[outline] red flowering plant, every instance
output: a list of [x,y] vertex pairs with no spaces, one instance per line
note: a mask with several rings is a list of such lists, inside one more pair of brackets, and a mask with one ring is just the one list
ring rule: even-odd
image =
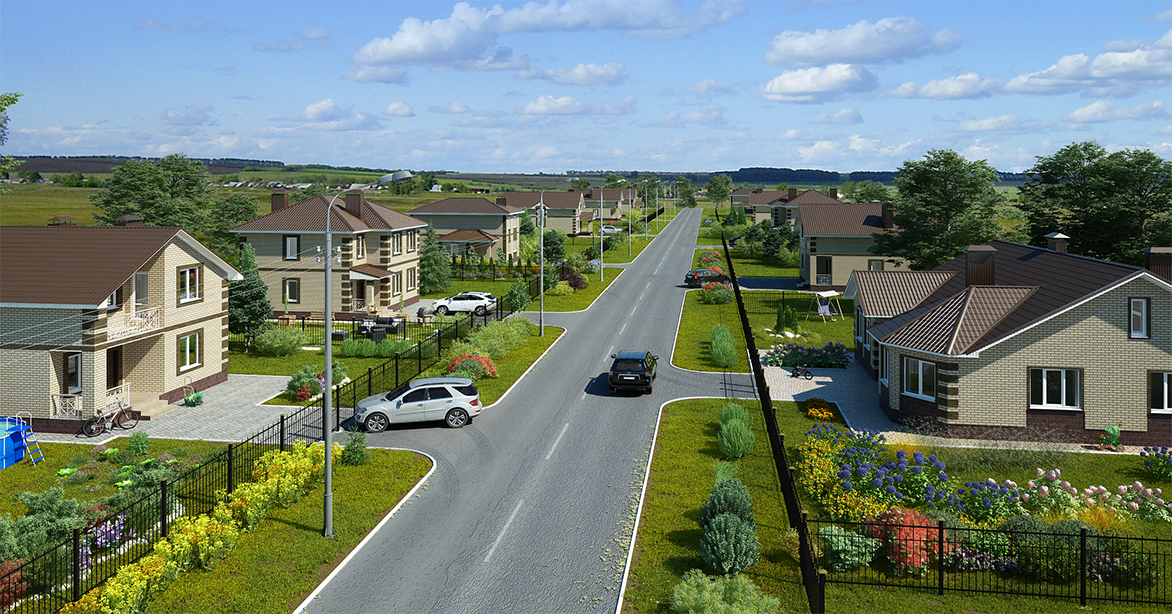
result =
[[[913,510],[901,508],[890,508],[880,513],[869,521],[876,524],[867,527],[872,536],[880,539],[883,550],[896,575],[922,575],[927,570],[929,563],[936,559],[938,551],[938,530],[933,520]],[[950,544],[944,542],[942,554],[948,554]]]
[[453,359],[449,362],[448,369],[448,373],[461,373],[473,379],[479,379],[485,377],[498,377],[498,372],[491,358],[470,353],[466,353]]
[[728,285],[718,282],[711,282],[703,286],[700,293],[700,302],[703,304],[726,304],[734,301],[734,295],[731,289]]

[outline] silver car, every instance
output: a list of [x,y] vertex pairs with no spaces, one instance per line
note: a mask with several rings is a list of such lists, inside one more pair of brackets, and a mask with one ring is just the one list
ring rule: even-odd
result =
[[435,312],[441,315],[446,315],[451,312],[472,312],[479,316],[496,309],[496,298],[489,293],[470,291],[450,297],[437,300],[432,306]]
[[473,417],[479,415],[481,408],[479,393],[472,379],[461,377],[430,377],[416,379],[390,392],[368,397],[360,401],[355,408],[354,420],[371,432],[381,432],[393,423],[443,420],[450,428],[460,428],[471,422]]

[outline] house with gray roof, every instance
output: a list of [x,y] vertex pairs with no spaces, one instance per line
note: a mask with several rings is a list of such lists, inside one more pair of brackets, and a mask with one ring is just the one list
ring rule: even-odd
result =
[[1052,235],[1048,249],[1000,241],[967,248],[966,254],[929,271],[855,271],[844,294],[855,301],[856,357],[877,379],[879,406],[895,421],[959,438],[1066,441],[1095,444],[1106,426],[1120,425],[1125,445],[1165,445],[1172,440],[1172,248],[1148,248],[1144,268],[1067,254],[1063,235]]
[[239,272],[181,228],[142,226],[141,218],[129,216],[118,226],[76,226],[65,220],[49,226],[6,226],[0,229],[0,357],[4,376],[0,383],[0,405],[9,415],[28,411],[38,431],[78,433],[84,420],[120,402],[149,418],[166,412],[170,403],[182,398],[185,384],[199,391],[226,380],[228,356],[228,281],[243,279]]
[[277,310],[318,312],[324,310],[325,264],[319,260],[324,243],[326,213],[330,215],[331,243],[338,252],[330,265],[332,311],[365,313],[396,310],[399,304],[409,305],[418,301],[419,234],[427,225],[423,221],[368,201],[358,192],[347,193],[330,205],[333,195],[321,195],[290,205],[286,191],[274,191],[271,197],[271,213],[235,227],[240,243],[252,244],[261,277],[267,281],[269,299]]
[[894,228],[892,211],[880,203],[837,203],[811,203],[799,205],[794,223],[799,235],[799,275],[815,291],[844,290],[853,272],[859,270],[879,271],[901,267],[903,260],[894,264],[883,256],[870,253],[870,249],[874,244],[874,234],[887,232]]
[[439,242],[449,254],[458,255],[473,253],[482,258],[502,262],[519,257],[520,239],[520,222],[524,211],[520,208],[481,197],[453,197],[444,199],[407,211],[409,215],[432,226],[437,232]]

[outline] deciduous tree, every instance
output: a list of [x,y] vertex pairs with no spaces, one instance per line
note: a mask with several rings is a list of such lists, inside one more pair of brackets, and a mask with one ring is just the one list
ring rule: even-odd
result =
[[716,204],[717,211],[719,209],[720,204],[730,197],[732,190],[732,181],[729,176],[721,174],[711,177],[707,185],[707,194],[710,201]]
[[891,200],[892,196],[890,190],[882,184],[871,180],[866,180],[855,185],[852,199],[859,203],[882,202]]
[[675,181],[674,189],[676,198],[679,199],[680,206],[685,207],[696,207],[695,190],[690,180],[683,176],[679,176]]
[[234,192],[216,200],[212,206],[208,220],[207,230],[206,234],[213,250],[226,259],[230,260],[235,251],[238,237],[230,232],[232,228],[256,218],[261,210],[258,200],[254,197],[242,192]]
[[184,154],[170,154],[158,162],[143,160],[130,160],[117,167],[106,185],[90,197],[91,203],[103,212],[93,216],[99,225],[113,225],[116,219],[124,215],[137,215],[143,217],[143,224],[149,226],[179,226],[194,235],[203,229],[206,213],[211,200],[212,189],[208,186],[209,175],[202,163],[188,159]]

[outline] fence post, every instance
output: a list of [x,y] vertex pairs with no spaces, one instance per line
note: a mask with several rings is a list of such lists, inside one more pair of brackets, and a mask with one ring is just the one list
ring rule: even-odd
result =
[[334,404],[335,414],[334,427],[340,427],[340,424],[341,386],[334,389],[334,393],[335,399]]
[[395,390],[400,386],[399,377],[399,364],[400,356],[397,352],[394,357],[395,367]]
[[80,527],[74,527],[72,535],[72,597],[75,602],[81,599],[81,571],[80,548],[81,544],[80,539],[81,532]]
[[1080,606],[1085,607],[1087,603],[1087,586],[1086,582],[1087,578],[1086,544],[1087,538],[1087,531],[1085,527],[1080,529]]
[[228,449],[228,482],[227,493],[230,495],[234,490],[234,450],[232,444],[229,444]]
[[938,595],[944,595],[944,580],[945,576],[944,565],[944,538],[945,540],[944,527],[945,524],[943,520],[938,520],[937,535],[937,556],[938,576],[937,580],[938,584]]
[[367,382],[368,392],[367,396],[369,397],[373,394],[372,389],[372,369],[368,366],[367,373]]
[[281,452],[285,451],[286,429],[286,415],[281,413],[280,417],[279,438],[279,448]]
[[812,614],[825,614],[825,592],[827,573],[825,569],[819,569],[817,581],[816,602],[812,608]]
[[168,488],[168,478],[164,478],[160,480],[160,532],[162,537],[165,538],[168,536],[168,517],[169,513]]

